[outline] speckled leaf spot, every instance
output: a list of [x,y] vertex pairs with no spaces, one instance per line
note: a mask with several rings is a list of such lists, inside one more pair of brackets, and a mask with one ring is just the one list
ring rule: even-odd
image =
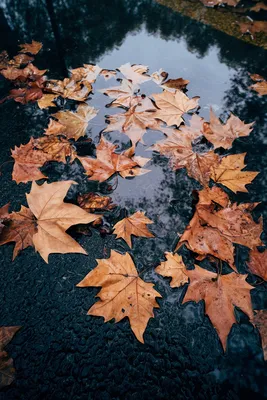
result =
[[102,288],[97,296],[101,299],[91,307],[88,312],[89,315],[100,316],[104,317],[105,322],[109,321],[114,318],[116,323],[120,321],[127,316],[130,322],[131,328],[138,340],[142,343],[144,343],[143,335],[148,323],[149,319],[154,317],[153,308],[159,308],[156,298],[163,297],[153,288],[154,284],[143,281],[139,276],[131,256],[127,253],[123,255],[111,249],[110,258],[97,260],[98,266],[87,275],[77,286],[82,287],[94,286]]

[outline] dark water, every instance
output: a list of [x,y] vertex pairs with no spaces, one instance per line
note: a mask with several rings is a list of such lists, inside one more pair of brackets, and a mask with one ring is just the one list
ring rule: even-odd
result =
[[[22,329],[7,348],[14,359],[17,372],[16,381],[0,393],[0,399],[82,399],[216,399],[263,398],[267,396],[267,374],[258,333],[243,314],[237,311],[239,324],[233,326],[228,342],[228,350],[224,355],[217,335],[204,311],[203,303],[180,305],[186,288],[170,289],[167,280],[161,279],[152,271],[162,258],[164,252],[173,250],[178,234],[182,232],[192,216],[192,190],[199,188],[198,184],[187,176],[183,170],[175,173],[169,169],[167,160],[144,150],[163,136],[155,132],[144,135],[145,146],[138,144],[138,155],[151,156],[150,173],[131,180],[119,179],[117,188],[112,194],[113,201],[132,212],[141,209],[155,222],[151,227],[157,239],[135,239],[132,253],[138,269],[147,268],[144,279],[153,281],[163,297],[154,319],[150,321],[145,334],[145,345],[140,344],[133,336],[128,321],[104,324],[102,318],[86,317],[87,309],[93,304],[97,289],[79,289],[74,287],[96,264],[94,259],[103,257],[111,248],[127,252],[127,246],[110,235],[102,238],[97,230],[90,237],[82,236],[77,238],[88,252],[88,257],[81,255],[51,255],[48,266],[31,247],[23,252],[11,263],[13,245],[0,247],[1,267],[0,274],[1,294],[0,325],[23,325]],[[251,137],[237,140],[232,152],[248,152],[247,161],[249,169],[262,171],[246,194],[231,197],[239,201],[263,201],[256,216],[261,212],[266,221],[267,181],[267,120],[266,113],[267,99],[247,89],[250,83],[247,72],[266,74],[267,53],[256,47],[245,44],[174,12],[150,0],[78,0],[46,1],[2,0],[0,47],[16,54],[18,44],[34,39],[43,42],[44,48],[36,63],[39,68],[49,68],[49,77],[62,78],[69,68],[92,62],[109,69],[118,67],[125,62],[148,64],[151,72],[163,67],[172,78],[181,77],[190,80],[188,96],[201,96],[201,116],[208,118],[210,105],[219,114],[225,117],[230,110],[247,122],[257,121]],[[1,140],[0,157],[1,163],[9,160],[9,149],[28,141],[30,136],[40,137],[48,121],[48,111],[39,109],[34,103],[24,106],[14,102],[1,104]],[[25,204],[25,192],[29,192],[31,183],[17,185],[11,178],[12,164],[5,166],[1,178],[1,206],[10,200],[12,209],[18,210],[20,205]],[[85,192],[97,188],[83,179],[81,167],[75,164],[71,166],[60,165],[48,167],[49,180],[74,179],[80,183],[79,190]],[[101,110],[93,122],[102,126],[93,125],[88,133],[97,142],[100,130],[104,127],[104,115],[118,110],[103,109],[108,99],[96,90],[116,83],[100,79],[90,103]],[[255,289],[252,294],[254,308],[267,308],[266,285],[262,284]],[[115,132],[106,137],[126,146],[127,137]],[[239,253],[239,263],[244,272],[247,252],[243,249]],[[1,80],[1,94],[8,90],[7,83]],[[153,90],[150,83],[144,85],[144,91],[150,94]],[[76,194],[73,189],[68,198],[73,198]]]

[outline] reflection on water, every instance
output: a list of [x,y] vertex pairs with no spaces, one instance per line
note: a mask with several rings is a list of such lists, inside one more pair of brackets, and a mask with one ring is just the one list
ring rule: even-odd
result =
[[[236,140],[234,152],[248,152],[248,168],[261,171],[250,190],[250,194],[237,196],[239,200],[267,202],[267,159],[266,144],[267,120],[266,115],[267,97],[260,97],[248,89],[250,82],[248,72],[266,75],[266,51],[238,41],[206,26],[175,13],[151,0],[89,0],[48,0],[41,2],[37,0],[1,0],[2,9],[0,19],[3,33],[0,37],[1,47],[15,53],[18,41],[23,42],[35,39],[43,42],[44,50],[37,60],[38,67],[50,68],[49,75],[54,78],[61,78],[68,68],[80,66],[84,63],[96,62],[105,68],[115,68],[128,61],[149,65],[150,73],[162,67],[169,73],[171,78],[183,77],[190,80],[188,96],[201,96],[201,116],[208,118],[210,105],[219,114],[226,116],[230,110],[247,122],[257,121],[251,137]],[[177,362],[166,379],[181,374],[185,387],[180,398],[198,398],[199,392],[192,383],[196,378],[200,387],[206,381],[202,394],[206,398],[221,398],[217,390],[233,399],[244,390],[267,396],[266,377],[259,338],[250,324],[240,315],[241,324],[233,328],[229,342],[229,351],[223,359],[216,335],[207,318],[203,318],[203,306],[189,304],[185,307],[177,304],[185,289],[171,290],[166,281],[156,276],[152,269],[163,257],[163,252],[173,250],[178,233],[182,233],[192,214],[192,190],[199,188],[198,184],[187,176],[183,170],[174,173],[168,166],[168,160],[146,149],[156,141],[162,139],[162,133],[150,131],[144,137],[145,145],[137,144],[137,155],[151,157],[149,174],[130,180],[119,179],[117,188],[112,194],[114,202],[134,212],[139,209],[144,210],[154,222],[152,229],[157,236],[155,240],[135,239],[133,253],[138,267],[149,266],[145,277],[156,281],[165,299],[163,303],[164,315],[159,313],[148,330],[148,342],[155,329],[153,347],[158,340],[158,349],[152,348],[158,363],[160,354],[166,365],[177,358]],[[29,136],[39,136],[48,122],[47,110],[39,110],[32,104],[24,106],[9,102],[2,105],[4,117],[1,127],[2,145],[0,151],[1,162],[7,161],[8,148],[28,141]],[[90,103],[101,110],[90,129],[90,134],[97,142],[100,132],[104,127],[105,114],[116,113],[118,109],[103,108],[110,100],[97,90],[112,85],[116,82],[113,78],[107,82],[100,78],[94,89],[94,95]],[[1,179],[1,205],[10,200],[13,208],[18,208],[30,186],[11,183],[11,168],[7,167]],[[77,163],[70,166],[59,165],[54,169],[52,179],[74,179],[81,183],[80,188],[84,192],[93,186],[81,177],[81,170]],[[258,308],[267,307],[264,285],[254,290],[253,301]],[[6,286],[4,296],[10,299],[3,317],[14,321],[11,284]],[[101,333],[104,354],[108,354],[110,344],[105,329],[112,329],[101,322],[94,325]],[[110,140],[129,146],[128,137],[117,132],[106,135]],[[119,241],[99,239],[102,245],[124,251],[126,247]],[[16,268],[27,271],[29,251],[16,260]],[[177,392],[177,383],[172,392],[171,385],[163,390],[164,385],[156,380],[153,384],[161,392],[169,396]],[[60,271],[65,271],[68,260],[75,260],[67,255],[63,257],[54,258]],[[27,281],[26,297],[31,304],[36,282],[33,278],[31,284]],[[45,265],[33,253],[36,277]],[[150,94],[158,88],[150,82],[141,87],[145,94]],[[123,364],[128,355],[127,349],[123,355],[115,349],[113,355]],[[0,249],[7,260],[11,260],[11,248]],[[71,315],[71,321],[66,322],[63,309],[60,324],[72,324],[76,314]],[[92,250],[92,259],[103,257],[102,250]],[[166,373],[166,369],[160,367],[152,373],[157,377]],[[28,323],[34,325],[37,315],[31,310]],[[83,321],[82,316],[82,336],[91,321]],[[48,314],[40,324],[45,333]],[[36,303],[48,295],[44,292],[41,297],[34,297]],[[0,81],[2,91],[8,90],[5,82]],[[83,271],[77,266],[78,274],[84,275],[89,267]],[[37,388],[33,398],[41,398]],[[127,348],[129,339],[127,335],[123,344]],[[147,391],[147,382],[139,376],[144,386]],[[79,387],[81,395],[81,399],[87,398]],[[266,220],[267,214],[262,205],[263,214]],[[76,281],[74,276],[71,288],[71,292]],[[152,349],[138,350],[141,354]],[[190,379],[193,386],[186,388]],[[18,348],[17,352],[18,366],[20,353]],[[103,398],[120,398],[115,395]],[[3,273],[0,279],[8,279]],[[20,318],[17,323],[26,324]],[[217,389],[221,381],[223,389]],[[122,324],[122,333],[127,328]],[[154,398],[167,398],[163,395]],[[71,352],[66,351],[68,358]]]

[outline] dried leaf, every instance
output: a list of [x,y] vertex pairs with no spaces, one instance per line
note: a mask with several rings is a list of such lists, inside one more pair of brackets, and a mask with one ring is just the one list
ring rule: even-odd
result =
[[0,389],[11,384],[13,381],[15,377],[15,370],[13,366],[13,359],[9,357],[8,353],[3,350],[6,346],[12,339],[16,333],[20,328],[19,326],[15,326],[9,327],[1,326],[0,329]]
[[225,149],[229,149],[231,147],[234,140],[239,137],[244,137],[249,135],[252,130],[253,123],[246,124],[237,117],[232,114],[225,124],[222,124],[220,120],[217,118],[212,109],[210,111],[210,124],[205,123],[203,131],[204,136],[213,144],[215,149],[221,147]]
[[9,207],[9,203],[7,203],[7,204],[1,207],[0,210],[0,234],[2,231],[2,229],[6,226],[2,223],[10,220]]
[[[175,170],[183,168],[186,168],[189,176],[197,180],[204,185],[207,185],[210,179],[211,172],[211,168],[218,164],[219,160],[219,156],[212,151],[200,154],[193,151],[192,142],[195,138],[200,136],[202,133],[200,129],[203,124],[201,119],[197,117],[191,119],[193,125],[187,126],[182,126],[180,130],[174,129],[167,133],[168,137],[152,146],[153,149],[170,158],[171,167]],[[162,129],[161,130],[166,133],[166,130]]]
[[84,65],[85,66],[74,69],[71,70],[71,79],[78,81],[86,82],[90,83],[94,83],[96,79],[100,73],[102,69],[97,65],[88,64],[84,64]]
[[66,78],[62,81],[58,80],[48,80],[45,87],[47,92],[62,96],[62,97],[78,101],[84,102],[88,97],[92,90],[92,87],[90,83],[86,81],[78,82],[75,79]]
[[190,82],[189,80],[185,80],[182,78],[179,78],[175,79],[170,79],[163,84],[162,86],[165,90],[167,87],[167,89],[171,88],[170,89],[182,90],[187,88],[186,87]]
[[59,135],[63,134],[66,129],[66,127],[57,121],[50,119],[48,127],[44,132],[45,135]]
[[58,96],[59,95],[51,94],[43,94],[41,98],[37,101],[39,108],[43,109],[49,107],[56,107],[56,106],[53,102]]
[[[240,22],[239,24],[241,33],[244,34],[248,33],[252,35],[253,35],[260,32],[267,33],[267,21],[250,21],[248,22]],[[252,37],[253,39],[253,36]]]
[[143,335],[148,323],[149,319],[154,317],[153,308],[159,308],[156,298],[161,298],[161,296],[157,291],[153,289],[154,284],[145,282],[139,277],[131,256],[127,253],[123,255],[111,250],[110,258],[107,259],[97,260],[98,266],[87,275],[77,286],[82,287],[94,286],[102,288],[97,296],[101,299],[95,303],[88,311],[88,315],[102,316],[106,322],[114,318],[116,323],[128,316],[130,322],[131,328],[138,340],[142,343],[144,343]]
[[171,287],[178,287],[188,282],[188,277],[186,274],[186,268],[180,255],[171,253],[169,252],[165,252],[165,256],[167,260],[160,263],[160,265],[156,267],[155,271],[159,274],[165,277],[170,277],[172,278],[170,284]]
[[36,139],[31,138],[29,142],[25,145],[21,145],[20,147],[15,147],[11,152],[15,162],[12,175],[12,179],[18,183],[22,182],[25,183],[29,181],[42,179],[47,177],[39,170],[46,162],[53,161],[67,163],[66,157],[70,157],[71,162],[76,158],[76,154],[71,144],[66,139],[53,136],[47,136]]
[[155,117],[165,122],[168,126],[175,125],[179,126],[183,121],[182,117],[184,113],[186,113],[198,107],[198,103],[199,97],[194,97],[190,100],[182,91],[178,90],[174,93],[169,91],[165,91],[159,94],[154,94],[153,96],[156,102],[156,104],[159,109],[156,113]]
[[139,89],[138,85],[133,85],[130,81],[126,79],[122,79],[120,86],[116,86],[104,89],[98,90],[101,92],[107,95],[113,99],[114,99],[110,105],[110,106],[115,107],[124,107],[128,108],[130,107],[134,97],[134,93],[138,91]]
[[118,73],[114,70],[112,70],[102,69],[100,73],[100,75],[104,77],[105,80],[108,80],[112,78],[113,77],[115,78],[117,74]]
[[6,69],[2,69],[0,72],[6,79],[11,80],[18,80],[24,82],[22,81],[30,80],[35,81],[46,73],[47,70],[40,70],[32,64],[30,62],[27,66],[22,69],[19,69],[12,65],[7,67]]
[[148,67],[143,65],[131,65],[130,63],[126,63],[118,68],[119,71],[128,79],[135,85],[137,84],[141,84],[151,79],[151,77],[150,76],[146,74],[148,70]]
[[219,165],[216,165],[211,168],[211,178],[215,181],[213,182],[219,183],[225,186],[231,190],[235,193],[239,192],[248,192],[245,186],[253,181],[258,174],[258,172],[244,171],[243,170],[246,166],[244,163],[246,153],[231,155],[222,158]]
[[262,346],[263,350],[264,360],[267,361],[267,311],[265,310],[258,310],[254,316],[253,320],[253,324],[257,327],[260,333],[261,337]]
[[132,215],[123,219],[115,224],[113,233],[117,236],[116,238],[123,238],[130,248],[132,248],[132,244],[131,235],[138,237],[155,237],[148,229],[146,225],[154,222],[145,216],[144,212],[138,211]]
[[42,47],[42,43],[38,42],[34,40],[32,40],[32,43],[28,43],[19,45],[20,49],[21,47],[20,53],[29,53],[35,55],[40,51]]
[[240,275],[233,273],[226,275],[218,275],[212,272],[206,270],[195,265],[195,269],[186,271],[190,281],[183,303],[190,301],[198,302],[204,299],[205,303],[205,312],[209,317],[219,336],[224,350],[226,350],[227,338],[233,324],[237,322],[234,311],[235,307],[239,308],[253,320],[253,314],[250,291],[255,288],[246,282],[247,275]]
[[266,256],[267,252],[265,249],[263,252],[259,252],[255,247],[254,249],[250,251],[249,260],[247,264],[251,273],[256,275],[260,277],[264,280],[267,281],[267,258]]
[[58,122],[64,126],[65,130],[60,133],[65,136],[69,139],[74,138],[72,139],[78,140],[80,137],[85,136],[87,127],[90,120],[96,116],[98,112],[94,107],[91,107],[86,104],[80,104],[77,109],[76,113],[69,111],[60,111],[52,115],[53,117],[57,118]]
[[158,125],[155,119],[156,109],[150,99],[146,97],[143,99],[137,98],[138,103],[131,106],[129,110],[124,113],[117,114],[111,115],[107,117],[109,122],[107,128],[105,128],[104,132],[119,131],[127,135],[131,139],[133,146],[140,141],[142,142],[143,135],[146,133],[146,128],[154,128]]
[[250,74],[251,79],[257,82],[257,83],[250,86],[249,87],[249,88],[255,90],[253,91],[257,91],[259,95],[267,95],[267,81],[261,76],[257,74]]
[[38,251],[43,259],[47,262],[49,254],[54,253],[78,253],[87,254],[85,250],[72,238],[65,232],[69,227],[79,224],[87,224],[94,221],[100,217],[100,215],[90,214],[75,205],[68,203],[64,203],[63,201],[71,185],[77,183],[72,181],[62,181],[49,184],[45,183],[40,186],[33,182],[30,193],[26,195],[29,208],[22,207],[20,212],[11,214],[11,224],[3,230],[0,245],[15,241],[16,245],[14,251],[13,260],[19,251],[29,246],[34,246],[36,251]]
[[111,198],[106,196],[101,196],[95,193],[91,192],[92,193],[82,194],[84,195],[79,195],[77,199],[79,206],[83,209],[89,212],[93,212],[102,210],[105,211],[109,211],[116,207],[116,204],[113,204]]
[[108,179],[117,172],[123,177],[133,176],[147,173],[150,171],[139,167],[144,165],[143,161],[148,162],[150,159],[143,159],[143,158],[135,160],[131,153],[129,155],[129,151],[126,151],[120,154],[114,153],[117,146],[112,144],[107,141],[102,137],[96,151],[96,158],[88,157],[77,157],[82,164],[90,180],[94,180],[102,182]]

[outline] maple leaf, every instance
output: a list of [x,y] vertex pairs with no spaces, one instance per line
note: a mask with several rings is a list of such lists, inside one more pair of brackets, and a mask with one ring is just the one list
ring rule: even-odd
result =
[[15,248],[14,246],[13,256],[12,260],[14,260],[20,251],[30,246],[33,246],[32,236],[37,232],[36,221],[30,209],[26,207],[22,206],[19,212],[12,212],[10,215],[10,220],[1,233],[0,244],[1,245],[11,242],[15,242]]
[[90,83],[86,81],[82,81],[78,82],[74,79],[66,78],[62,81],[58,80],[49,80],[46,82],[45,89],[47,92],[56,94],[66,98],[78,101],[84,102],[88,97],[92,90],[92,87]]
[[167,260],[160,263],[160,265],[156,267],[155,271],[159,274],[165,277],[170,277],[172,278],[170,284],[171,287],[178,287],[188,282],[188,277],[185,272],[186,268],[180,255],[171,253],[169,252],[165,252],[165,256]]
[[13,381],[15,377],[15,370],[13,364],[13,359],[8,356],[7,352],[3,350],[6,346],[12,339],[16,333],[20,328],[19,326],[15,326],[9,327],[1,326],[0,329],[0,389],[11,384]]
[[[116,107],[124,107],[128,108],[130,107],[134,97],[134,95],[139,89],[138,85],[133,85],[130,81],[126,79],[122,79],[120,86],[116,86],[104,89],[99,90],[99,92],[103,93],[114,99],[110,104],[109,106]],[[137,99],[141,100],[141,96]]]
[[201,0],[201,1],[205,6],[209,7],[213,7],[217,5],[226,4],[229,6],[233,6],[234,7],[238,4],[240,0]]
[[197,116],[190,121],[191,125],[187,126],[188,125],[183,126],[179,129],[166,130],[163,128],[159,129],[167,135],[167,138],[154,144],[151,148],[170,158],[170,165],[175,170],[183,168],[186,168],[189,176],[197,180],[204,185],[207,185],[210,179],[211,173],[211,168],[219,162],[219,156],[212,151],[204,153],[197,153],[193,151],[192,140],[193,140],[201,135],[202,120]]
[[155,117],[165,122],[168,126],[175,125],[179,126],[183,121],[182,117],[184,113],[191,111],[197,107],[198,107],[198,103],[199,97],[194,97],[190,100],[182,91],[178,90],[173,93],[167,90],[162,93],[153,95],[157,106],[159,109],[156,113]]
[[267,95],[267,81],[261,76],[257,74],[250,74],[251,79],[257,82],[258,83],[252,84],[254,85],[249,86],[249,88],[255,90],[253,91],[257,91],[259,95]]
[[2,229],[6,226],[2,223],[5,222],[10,219],[9,210],[9,203],[7,203],[7,204],[1,207],[0,210],[0,234],[2,230]]
[[247,275],[240,275],[235,273],[231,273],[226,275],[218,275],[195,265],[195,270],[185,270],[190,280],[190,283],[183,301],[183,304],[189,301],[193,301],[198,302],[204,299],[205,303],[205,312],[209,317],[219,336],[224,350],[226,350],[227,338],[233,324],[237,322],[234,311],[235,307],[239,308],[253,320],[253,314],[250,291],[255,288],[246,282]]
[[117,236],[116,238],[123,238],[130,248],[132,248],[132,244],[131,235],[138,237],[156,237],[148,229],[146,225],[154,222],[145,216],[144,212],[138,211],[132,215],[123,219],[115,224],[113,233]]
[[84,82],[85,81],[93,84],[100,73],[102,69],[97,65],[88,64],[84,64],[84,65],[85,66],[74,69],[71,70],[71,78],[75,80],[76,81],[80,81]]
[[64,136],[70,139],[71,138],[78,140],[80,137],[85,136],[87,127],[90,120],[96,116],[98,112],[94,107],[91,107],[86,104],[80,104],[78,107],[76,112],[66,111],[60,111],[52,115],[53,117],[57,118],[58,122],[64,126],[65,130],[61,132]]
[[244,163],[246,153],[241,153],[227,156],[222,158],[219,164],[212,166],[211,171],[211,177],[215,183],[219,183],[225,186],[231,190],[235,193],[239,192],[248,192],[245,186],[253,181],[258,174],[258,172],[244,171],[243,170],[246,166]]
[[150,171],[139,167],[144,166],[150,159],[145,158],[141,157],[134,157],[132,153],[133,153],[132,148],[129,149],[120,154],[114,153],[117,146],[107,141],[102,137],[98,146],[96,150],[96,158],[88,157],[77,157],[82,164],[90,180],[96,180],[102,183],[116,173],[119,173],[123,178],[127,177],[144,174]]
[[95,193],[91,192],[86,194],[80,195],[78,196],[77,201],[80,207],[85,210],[89,212],[93,212],[101,210],[108,211],[109,211],[116,207],[116,205],[112,203],[112,199],[110,197],[106,196],[101,196]]
[[144,344],[143,335],[148,323],[149,319],[154,317],[153,308],[159,308],[156,298],[163,297],[153,288],[154,284],[143,281],[139,276],[129,252],[123,255],[111,249],[110,258],[97,260],[98,266],[87,275],[77,286],[80,287],[89,287],[87,286],[102,287],[97,296],[101,299],[95,303],[88,311],[88,315],[103,316],[106,322],[114,318],[116,323],[128,316],[132,330],[139,341]]
[[35,55],[40,51],[42,47],[42,43],[38,42],[34,40],[32,40],[32,43],[28,43],[19,45],[19,46],[21,50],[18,52],[23,53],[29,53]]
[[39,108],[43,109],[49,107],[57,107],[55,106],[57,105],[52,102],[57,99],[58,95],[52,94],[42,94],[42,97],[37,101]]
[[[229,204],[229,197],[219,188],[213,187],[212,189],[206,188],[199,192],[199,201],[196,207],[196,211],[189,225],[181,237],[176,250],[184,243],[191,250],[202,256],[211,255],[222,260],[227,262],[236,271],[234,263],[234,250],[233,243],[239,244],[251,248],[262,245],[260,238],[263,228],[261,218],[259,223],[255,223],[250,212],[258,203],[245,204]],[[221,205],[221,209],[218,209],[218,205]]]
[[255,248],[249,252],[249,261],[247,264],[251,273],[252,273],[262,278],[262,279],[267,281],[267,265],[266,250],[262,251],[264,252],[260,252]]
[[141,84],[151,79],[151,77],[145,73],[148,71],[148,67],[143,65],[131,65],[130,63],[126,63],[126,64],[120,66],[118,69],[121,73],[135,85],[137,84]]
[[181,90],[186,89],[186,87],[190,82],[189,80],[185,80],[182,78],[178,78],[176,79],[170,79],[165,82],[164,83],[162,86],[163,88],[168,90],[169,89]]
[[15,161],[12,174],[12,179],[18,183],[22,182],[25,183],[29,181],[42,179],[47,177],[39,170],[46,162],[53,161],[67,163],[66,157],[70,157],[70,163],[76,158],[76,153],[68,140],[54,136],[46,136],[36,139],[31,138],[29,142],[25,145],[18,147],[10,151]]
[[17,80],[21,81],[30,80],[36,80],[41,77],[45,74],[47,70],[40,70],[32,64],[30,62],[25,68],[21,69],[19,69],[12,65],[7,67],[7,68],[0,71],[0,72],[6,79],[11,80]]
[[142,142],[142,137],[146,132],[146,128],[150,128],[152,129],[156,127],[157,123],[155,119],[156,109],[150,99],[147,97],[141,100],[139,96],[136,98],[138,102],[135,101],[133,105],[129,108],[129,110],[123,113],[107,116],[109,123],[103,132],[119,131],[127,135],[131,139],[133,146],[140,141]]
[[221,147],[225,149],[229,149],[236,138],[241,137],[248,136],[252,130],[253,123],[246,124],[237,117],[232,114],[225,124],[222,124],[211,108],[210,113],[210,123],[205,123],[203,133],[207,140],[211,142],[215,149]]
[[155,71],[155,72],[151,74],[151,79],[156,83],[159,85],[160,85],[167,79],[168,75],[167,71],[166,73],[162,68],[158,71]]
[[265,362],[267,359],[267,311],[265,310],[256,310],[256,315],[254,315],[253,321],[252,321],[259,331],[260,332],[262,345],[264,358]]
[[57,121],[53,120],[55,119],[50,118],[48,127],[44,132],[45,135],[59,135],[63,134],[66,129],[66,127]]
[[10,214],[11,220],[11,224],[3,229],[0,245],[10,242],[17,242],[13,254],[13,260],[20,250],[33,245],[47,263],[49,254],[54,253],[78,253],[87,254],[85,250],[72,238],[65,232],[69,227],[79,224],[87,224],[99,218],[101,215],[90,214],[75,205],[68,203],[64,203],[63,201],[71,185],[78,183],[71,181],[62,181],[49,184],[45,183],[40,186],[33,182],[30,193],[26,195],[29,209],[23,206],[19,212]]
[[7,97],[0,102],[2,102],[8,99],[15,99],[13,100],[22,104],[26,104],[29,102],[38,100],[42,98],[43,94],[42,90],[39,88],[19,88],[17,89],[12,89]]

